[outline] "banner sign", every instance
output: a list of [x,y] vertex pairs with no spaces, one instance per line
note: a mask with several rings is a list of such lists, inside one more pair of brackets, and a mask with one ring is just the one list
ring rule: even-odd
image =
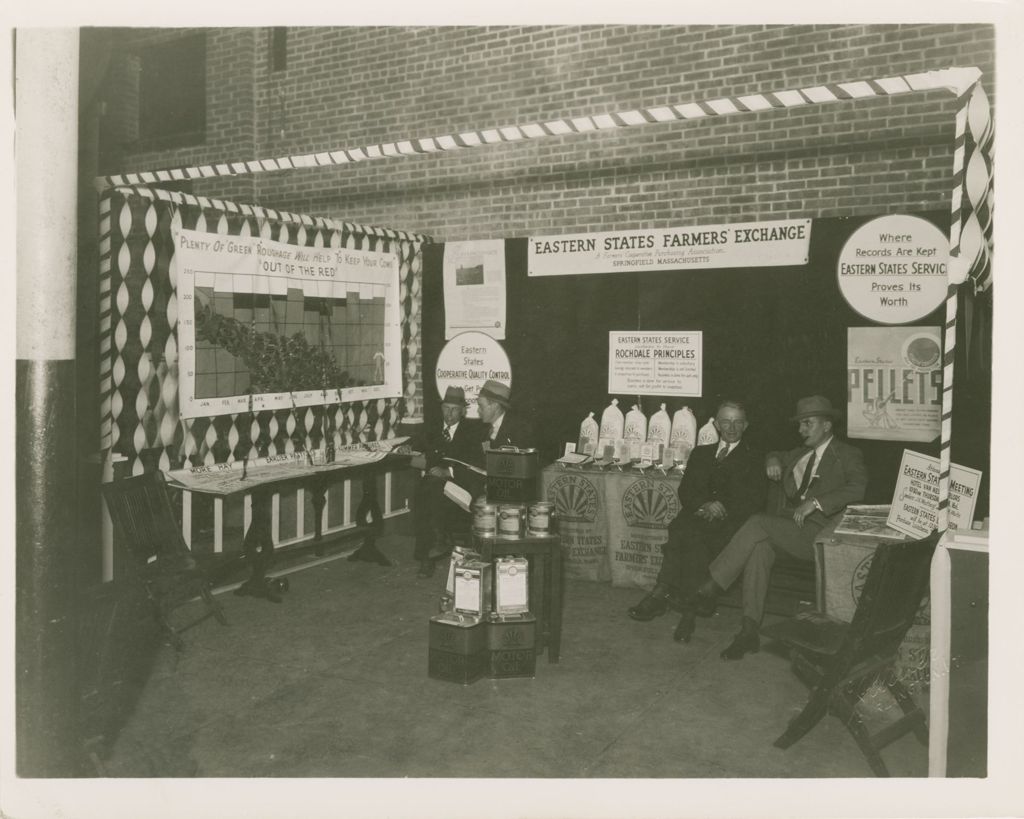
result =
[[848,394],[847,435],[851,438],[896,441],[929,442],[939,437],[941,429],[942,373],[941,364],[941,331],[939,327],[850,327],[848,331]]
[[935,225],[919,217],[904,215],[889,215],[874,219],[857,229],[846,242],[839,256],[837,271],[839,287],[845,299],[856,312],[868,319],[885,324],[903,324],[923,318],[941,305],[946,297],[949,241]]
[[445,310],[445,338],[449,339],[463,332],[483,332],[495,339],[505,339],[506,308],[505,240],[445,242],[443,261],[443,286]]
[[[940,459],[909,450],[904,450],[887,525],[915,538],[922,538],[938,527],[938,516]],[[982,473],[978,470],[951,464],[949,478],[949,529],[970,530],[973,519],[974,509]]]
[[701,397],[702,393],[702,331],[664,331],[652,332],[630,331],[611,331],[609,337],[608,392],[612,394]]
[[803,265],[807,263],[811,224],[811,219],[786,220],[646,230],[617,231],[528,238],[528,276],[544,276],[599,274],[636,271]]

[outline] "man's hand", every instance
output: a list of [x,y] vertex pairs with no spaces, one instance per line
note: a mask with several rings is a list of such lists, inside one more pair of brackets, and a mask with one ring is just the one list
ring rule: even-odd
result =
[[796,508],[793,515],[793,519],[798,526],[802,526],[806,517],[815,511],[817,508],[813,501],[814,500],[805,500]]
[[783,472],[781,460],[775,456],[769,456],[766,461],[766,473],[768,478],[773,481],[781,480]]
[[435,477],[443,479],[449,479],[451,475],[448,468],[439,466],[435,466],[429,470],[429,474]]
[[696,513],[697,516],[707,521],[724,520],[727,516],[727,511],[724,505],[719,501],[715,500],[704,503],[698,509]]

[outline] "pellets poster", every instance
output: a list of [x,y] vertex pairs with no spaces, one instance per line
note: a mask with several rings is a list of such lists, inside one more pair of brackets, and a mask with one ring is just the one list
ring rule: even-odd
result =
[[939,436],[941,425],[942,376],[940,327],[848,327],[848,396],[847,433],[849,438],[895,441],[930,442]]

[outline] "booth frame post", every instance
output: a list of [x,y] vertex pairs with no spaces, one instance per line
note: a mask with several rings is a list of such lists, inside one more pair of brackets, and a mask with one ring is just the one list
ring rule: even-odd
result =
[[17,30],[16,95],[18,116],[17,175],[17,295],[16,428],[16,771],[20,777],[70,777],[84,773],[78,728],[79,700],[76,669],[77,599],[81,539],[77,524],[76,332],[79,30],[69,29],[21,29]]

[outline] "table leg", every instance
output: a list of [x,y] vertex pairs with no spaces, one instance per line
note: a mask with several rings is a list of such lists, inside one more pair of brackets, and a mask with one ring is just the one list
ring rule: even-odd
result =
[[314,552],[317,557],[324,555],[324,547],[322,542],[323,520],[323,511],[326,504],[326,493],[327,485],[325,480],[315,479],[310,482],[309,487],[311,502],[314,512]]
[[548,597],[546,563],[548,558],[544,555],[533,553],[531,563],[531,571],[532,575],[531,584],[534,593],[530,594],[530,600],[531,609],[537,619],[538,636],[536,653],[540,653],[550,645],[550,623],[547,603]]
[[279,603],[283,600],[272,582],[266,578],[266,573],[273,561],[272,516],[272,492],[266,491],[254,490],[252,494],[252,519],[243,541],[243,551],[252,568],[251,577],[235,590],[235,595],[244,595],[264,598],[272,602]]
[[549,597],[550,609],[548,616],[550,623],[550,641],[548,647],[548,662],[553,663],[559,662],[562,624],[562,604],[563,568],[562,553],[560,545],[550,557],[550,568],[548,581],[550,585],[551,592]]
[[371,475],[363,479],[363,491],[362,498],[356,512],[356,523],[367,528],[362,545],[348,557],[348,561],[363,561],[376,563],[385,566],[391,566],[391,561],[377,549],[375,541],[383,526],[383,517],[377,497],[376,475]]

